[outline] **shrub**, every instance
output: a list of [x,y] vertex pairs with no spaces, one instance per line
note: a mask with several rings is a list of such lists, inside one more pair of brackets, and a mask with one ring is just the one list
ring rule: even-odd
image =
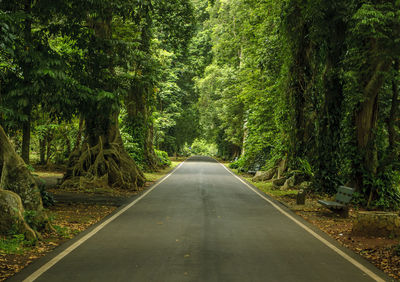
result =
[[53,195],[49,193],[46,189],[44,182],[41,180],[42,181],[38,181],[38,187],[42,198],[43,206],[46,207],[54,206],[55,202]]
[[164,151],[155,149],[155,152],[158,158],[159,164],[159,165],[164,166],[170,166],[171,164],[171,162],[168,156],[168,153]]
[[240,158],[236,160],[231,163],[230,163],[229,167],[233,169],[238,169],[243,168],[245,162],[245,158],[241,157]]
[[194,155],[201,155],[212,156],[216,156],[218,151],[217,147],[215,144],[211,144],[207,143],[204,139],[195,139],[191,147],[191,154]]

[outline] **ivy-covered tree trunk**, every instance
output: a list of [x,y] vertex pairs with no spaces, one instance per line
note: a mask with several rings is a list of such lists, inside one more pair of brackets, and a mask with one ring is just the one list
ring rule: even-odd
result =
[[146,162],[148,166],[154,168],[152,169],[157,170],[159,166],[157,156],[154,149],[154,141],[153,143],[154,137],[154,127],[153,123],[149,120],[147,131],[145,143],[145,147],[144,154],[146,157]]
[[387,121],[388,133],[388,140],[389,144],[388,149],[388,155],[390,155],[392,160],[396,157],[395,148],[397,146],[395,146],[397,138],[397,134],[395,128],[396,120],[398,116],[399,108],[398,110],[399,104],[398,98],[399,96],[399,86],[397,82],[397,78],[399,71],[400,66],[399,64],[399,60],[395,60],[394,66],[394,70],[396,74],[394,78],[392,80],[392,99],[389,117]]
[[[345,52],[345,39],[346,27],[344,18],[336,15],[340,15],[339,11],[345,10],[345,1],[336,1],[324,1],[324,7],[320,9],[324,11],[322,19],[318,24],[324,26],[324,33],[318,37],[318,41],[313,51],[318,59],[323,61],[323,67],[319,66],[314,71],[315,75],[323,82],[319,85],[315,86],[317,90],[315,95],[317,95],[316,99],[320,97],[319,109],[316,110],[316,152],[313,158],[313,165],[316,169],[314,180],[315,188],[326,193],[334,194],[340,181],[338,176],[339,168],[340,150],[339,146],[341,137],[341,123],[343,115],[343,111],[342,102],[344,98],[342,82],[340,78],[341,61]],[[324,49],[319,46],[326,46]]]
[[293,0],[293,9],[286,16],[285,20],[288,39],[288,49],[292,54],[289,58],[288,80],[287,91],[287,104],[291,111],[290,123],[291,123],[289,134],[290,138],[289,151],[290,149],[289,158],[294,160],[297,158],[306,158],[307,149],[310,145],[309,139],[312,135],[310,128],[307,113],[307,96],[310,91],[310,73],[311,69],[309,56],[312,47],[307,35],[309,32],[309,23],[303,20],[302,8]]
[[143,86],[139,84],[139,86],[132,86],[126,101],[126,105],[128,116],[126,122],[129,124],[130,134],[139,145],[143,152],[143,156],[146,170],[153,171],[158,169],[158,164],[156,155],[154,150],[153,139],[153,127],[150,118],[151,113],[147,101],[148,98],[146,94]]
[[[128,121],[130,130],[130,134],[138,144],[143,153],[145,169],[149,171],[154,171],[158,169],[158,164],[157,157],[154,150],[153,137],[153,122],[151,119],[152,109],[150,103],[152,99],[153,85],[149,77],[152,75],[152,71],[146,62],[140,62],[137,67],[137,72],[141,74],[140,76],[132,80],[130,91],[126,100],[126,106],[128,114]],[[139,48],[146,56],[151,57],[151,40],[152,36],[151,31],[152,24],[152,19],[150,15],[150,5],[148,4],[141,5],[142,17],[138,17],[136,20],[136,24],[141,27],[140,30],[140,46]]]
[[[36,230],[40,231],[41,229],[50,227],[49,222],[44,210],[40,193],[36,181],[30,173],[21,157],[15,152],[6,135],[1,126],[0,129],[0,233],[5,234],[9,232],[23,233],[27,239],[36,239],[39,234]],[[26,211],[29,211],[30,221],[31,226],[29,226],[24,217]]]
[[[359,104],[355,116],[356,137],[358,152],[361,158],[362,167],[355,168],[356,173],[355,177],[356,187],[360,192],[364,186],[364,182],[363,175],[368,175],[372,177],[376,175],[378,167],[378,155],[376,143],[376,132],[378,117],[378,95],[384,82],[384,73],[388,71],[391,62],[388,60],[375,60],[370,67],[370,76],[365,78],[363,93],[363,99]],[[369,188],[369,202],[372,200],[374,189],[371,185]]]

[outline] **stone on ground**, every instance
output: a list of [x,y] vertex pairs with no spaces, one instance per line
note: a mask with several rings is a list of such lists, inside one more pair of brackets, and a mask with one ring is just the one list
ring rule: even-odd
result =
[[24,219],[24,210],[21,199],[17,194],[11,191],[0,189],[0,234],[14,233],[17,234],[24,234],[27,240],[32,240],[37,238],[36,234],[26,223]]
[[400,218],[398,214],[393,212],[387,212],[365,211],[358,212],[354,221],[353,226],[352,233],[356,235],[379,236],[387,236],[400,237]]
[[284,177],[283,177],[273,180],[273,185],[275,186],[279,186],[277,187],[283,186],[286,180],[286,178]]
[[293,188],[295,185],[295,180],[296,182],[295,176],[293,176],[287,179],[286,180],[284,184],[281,188],[283,190],[287,190]]
[[272,179],[273,177],[276,173],[276,168],[272,168],[266,171],[257,171],[255,175],[252,180],[255,182],[266,181]]

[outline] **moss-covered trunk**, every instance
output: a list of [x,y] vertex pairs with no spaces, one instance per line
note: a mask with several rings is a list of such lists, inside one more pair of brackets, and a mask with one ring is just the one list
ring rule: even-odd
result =
[[[146,64],[139,63],[137,66],[137,73],[142,74],[132,80],[130,90],[125,102],[128,114],[127,122],[129,122],[130,134],[139,146],[143,153],[144,166],[147,171],[154,171],[158,169],[158,164],[157,157],[154,150],[153,137],[153,121],[151,120],[152,110],[151,101],[155,99],[152,97],[154,85],[150,78],[153,74],[153,69]],[[143,13],[141,17],[137,17],[136,21],[137,25],[141,27],[140,33],[140,46],[139,48],[146,56],[151,57],[151,37],[152,39],[151,31],[152,23],[150,5],[145,4],[141,8]]]
[[[27,238],[32,239],[37,238],[37,233],[32,230],[40,230],[49,226],[48,219],[44,211],[41,196],[36,182],[20,156],[15,152],[6,135],[1,126],[0,128],[0,217],[0,233],[5,233],[11,230],[15,232],[23,233]],[[30,211],[30,226],[25,222],[24,215],[24,211]]]
[[156,155],[154,150],[153,137],[153,125],[150,119],[151,111],[147,101],[148,99],[145,86],[139,84],[131,87],[130,92],[126,100],[126,105],[128,116],[126,122],[129,124],[130,134],[139,145],[143,152],[143,157],[146,170],[153,171],[158,169],[158,164]]
[[[389,117],[387,121],[388,135],[388,140],[389,144],[388,149],[388,153],[391,157],[392,160],[396,157],[395,146],[397,139],[397,133],[395,127],[396,120],[398,116],[399,109],[399,103],[398,99],[399,95],[399,87],[397,83],[397,77],[395,76],[392,80],[392,98],[390,112]],[[398,74],[400,67],[399,63],[400,64],[399,60],[395,60],[394,66],[394,70],[396,74]]]
[[[355,116],[356,138],[358,152],[361,159],[361,167],[356,167],[356,173],[355,177],[356,187],[360,192],[365,188],[363,175],[369,175],[371,178],[377,174],[378,165],[378,155],[376,143],[376,132],[378,117],[378,104],[379,92],[384,82],[384,73],[389,69],[391,61],[387,60],[381,60],[374,62],[371,66],[370,76],[365,79],[363,94],[364,98],[359,104]],[[372,199],[374,191],[374,187],[367,187],[369,190],[369,203]]]
[[309,106],[309,100],[311,80],[311,68],[309,55],[312,50],[312,44],[306,35],[309,33],[309,23],[301,19],[301,8],[296,6],[294,16],[288,22],[290,29],[289,33],[291,38],[290,47],[292,54],[291,60],[288,71],[287,102],[291,111],[291,129],[288,134],[290,145],[289,158],[293,160],[300,158],[305,158],[309,150],[314,145],[309,141],[313,135],[310,125]]

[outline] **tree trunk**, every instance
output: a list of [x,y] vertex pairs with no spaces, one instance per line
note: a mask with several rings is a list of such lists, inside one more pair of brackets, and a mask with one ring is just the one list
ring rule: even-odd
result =
[[152,122],[148,121],[147,131],[147,135],[144,146],[145,146],[145,151],[144,149],[146,161],[149,167],[154,168],[152,169],[157,170],[159,167],[156,153],[155,153],[153,141],[154,137],[154,126]]
[[126,104],[128,116],[127,122],[129,123],[130,133],[134,140],[139,144],[143,151],[143,155],[145,163],[145,169],[148,171],[154,171],[158,169],[157,157],[154,150],[153,137],[153,125],[149,119],[149,110],[147,101],[147,97],[146,93],[145,86],[140,84],[132,87],[126,101]]
[[[307,98],[310,86],[310,74],[311,68],[308,56],[310,52],[310,43],[307,36],[309,27],[304,21],[298,31],[298,35],[293,39],[296,47],[293,56],[289,71],[289,79],[288,104],[293,107],[292,114],[292,121],[293,130],[289,131],[289,136],[291,136],[290,145],[291,150],[290,154],[290,159],[302,158],[306,157],[308,148],[312,146],[309,139],[313,135],[308,126],[307,127],[308,119],[306,112]],[[299,10],[299,15],[301,14]]]
[[[124,148],[118,125],[118,119],[119,111],[114,110],[113,106],[117,106],[117,101],[107,99],[103,101],[99,101],[94,99],[90,108],[85,109],[84,115],[85,125],[85,140],[80,149],[73,152],[70,157],[66,173],[64,177],[63,185],[85,190],[88,189],[94,190],[97,188],[120,188],[128,190],[136,190],[145,183],[145,179],[143,173],[139,170],[135,162],[129,155]],[[115,85],[109,82],[109,78],[104,76],[111,76],[115,75],[114,68],[114,51],[110,42],[112,39],[112,30],[111,26],[112,16],[112,10],[107,8],[101,18],[96,15],[92,18],[88,16],[88,24],[93,30],[93,41],[103,44],[97,44],[92,50],[90,59],[92,67],[90,70],[93,80],[98,82],[98,87],[104,91],[113,92]],[[98,63],[99,56],[104,60],[109,60]],[[102,54],[107,54],[106,59]]]
[[[31,112],[32,110],[31,105],[27,105],[23,111],[23,113],[27,116],[27,120],[23,122],[22,127],[23,138],[22,139],[22,150],[21,155],[26,164],[29,164],[30,143],[31,127]],[[25,47],[29,49],[29,46],[32,42],[32,20],[30,16],[31,14],[31,4],[32,0],[25,0],[24,7],[24,12],[28,15],[25,19],[24,35],[27,46]],[[22,65],[22,69],[25,85],[29,92],[30,90],[31,83],[30,79],[31,79],[32,64],[30,60],[25,60]],[[25,99],[30,96],[25,92]],[[27,102],[30,103],[30,101]]]
[[[367,78],[364,89],[364,99],[359,105],[358,110],[355,114],[356,140],[357,141],[358,153],[361,157],[361,167],[356,167],[355,183],[357,191],[362,191],[364,186],[363,175],[375,176],[378,168],[378,154],[375,141],[376,137],[376,130],[378,118],[378,104],[379,92],[384,82],[384,73],[389,69],[391,61],[387,60],[388,61],[379,61],[372,65],[372,74]],[[369,189],[369,197],[368,206],[372,199],[375,189],[372,185]]]
[[22,129],[22,135],[23,133],[22,140],[22,148],[21,155],[26,164],[29,164],[30,162],[30,146],[31,132],[30,113],[28,113],[28,120],[23,122]]
[[47,164],[46,163],[46,159],[45,157],[46,151],[46,139],[44,138],[40,138],[39,141],[40,160],[40,164],[43,165]]
[[48,164],[50,160],[52,152],[51,151],[51,147],[53,139],[53,135],[54,136],[52,132],[49,132],[46,137],[46,164]]
[[81,116],[79,119],[79,127],[75,143],[73,151],[74,150],[75,152],[75,150],[79,150],[80,149],[80,145],[82,137],[83,127],[84,120],[83,120]]
[[[152,109],[149,104],[149,99],[151,96],[153,85],[148,81],[143,78],[138,78],[132,81],[132,86],[126,102],[128,115],[128,122],[130,122],[131,128],[131,135],[140,146],[143,152],[144,163],[146,171],[155,171],[159,169],[158,164],[157,157],[154,150],[153,137],[153,125],[150,119]],[[150,4],[146,4],[141,6],[143,18],[139,17],[137,19],[137,24],[143,28],[141,28],[140,49],[149,56],[151,56],[150,52],[151,48],[150,44],[152,36],[151,35],[152,20],[150,16]],[[138,68],[144,77],[147,75],[151,75],[151,70],[142,65],[138,65]]]
[[[395,146],[396,135],[395,126],[395,120],[398,114],[398,110],[399,104],[398,98],[399,94],[398,87],[396,80],[396,76],[392,81],[392,97],[390,114],[387,122],[388,132],[388,141],[389,139],[388,153],[391,157],[395,155],[391,153],[394,152]],[[397,77],[397,75],[399,71],[399,62],[397,59],[395,62],[394,68]]]
[[[0,208],[3,212],[0,215],[0,232],[4,232],[8,228],[13,228],[13,222],[19,229],[15,231],[25,234],[29,238],[36,238],[38,234],[32,233],[32,229],[39,230],[50,226],[48,219],[44,211],[40,194],[37,184],[35,180],[27,168],[25,162],[16,154],[3,129],[0,126]],[[29,227],[23,218],[24,210],[33,211],[34,220],[31,221],[33,225]],[[5,192],[1,190],[7,190],[14,193]]]
[[[76,188],[81,190],[101,188],[119,188],[129,190],[136,190],[145,183],[145,179],[143,174],[138,168],[135,162],[128,154],[124,148],[118,125],[118,113],[114,113],[111,119],[110,125],[106,133],[100,136],[88,136],[80,149],[71,154],[66,174],[62,185]],[[88,128],[94,121],[86,121]],[[88,140],[97,140],[97,142],[91,142]]]
[[[345,39],[346,29],[345,21],[337,19],[338,7],[332,2],[328,2],[327,6],[324,12],[324,25],[329,27],[327,34],[316,43],[313,49],[313,52],[317,58],[323,58],[323,66],[316,64],[313,70],[313,74],[322,80],[321,86],[314,95],[321,97],[319,105],[315,112],[316,117],[314,122],[315,124],[316,143],[314,156],[311,158],[313,167],[315,168],[315,177],[312,179],[315,189],[327,193],[334,194],[340,181],[338,175],[339,170],[340,146],[338,141],[341,137],[341,124],[343,113],[342,102],[344,98],[342,82],[340,76],[340,72],[343,55],[346,51]],[[326,50],[322,51],[317,47],[319,45],[327,46]]]

